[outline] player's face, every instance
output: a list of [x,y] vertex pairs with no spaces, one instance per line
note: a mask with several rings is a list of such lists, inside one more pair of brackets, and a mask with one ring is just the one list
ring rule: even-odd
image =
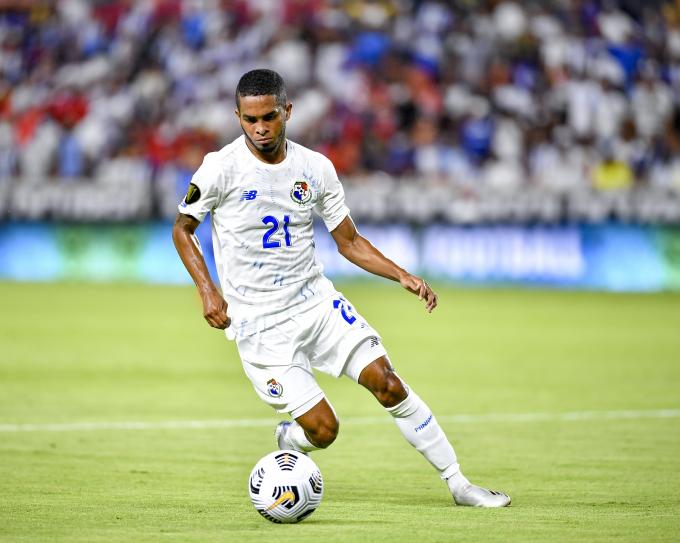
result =
[[290,116],[292,104],[288,103],[285,107],[278,104],[274,95],[265,95],[261,96],[240,96],[240,108],[235,111],[245,135],[248,146],[254,153],[267,161],[276,161],[283,158],[285,151],[285,125]]

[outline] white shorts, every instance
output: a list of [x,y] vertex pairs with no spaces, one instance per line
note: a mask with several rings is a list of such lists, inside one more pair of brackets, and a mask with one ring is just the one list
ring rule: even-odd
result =
[[312,373],[315,369],[336,377],[346,375],[357,382],[362,370],[369,364],[386,353],[378,333],[358,314],[341,294],[337,293],[307,311],[294,316],[272,328],[250,336],[237,338],[237,345],[244,369],[260,398],[281,413],[289,413],[295,418],[305,413],[320,401],[324,395]]

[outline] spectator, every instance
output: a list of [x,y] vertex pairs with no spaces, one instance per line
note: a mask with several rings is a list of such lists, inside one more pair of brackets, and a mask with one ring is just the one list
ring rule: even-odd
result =
[[[439,178],[467,187],[521,190],[530,180],[545,190],[561,192],[586,186],[586,172],[592,171],[595,188],[631,186],[632,179],[649,179],[654,186],[666,186],[662,178],[675,175],[680,138],[677,127],[680,73],[680,9],[676,3],[665,3],[663,9],[634,9],[618,1],[557,3],[504,1],[465,3],[405,0],[326,2],[318,0],[259,1],[215,2],[152,2],[60,0],[46,6],[25,2],[0,23],[0,174],[37,178],[55,174],[71,177],[93,174],[112,179],[114,170],[157,179],[187,167],[177,160],[190,147],[219,146],[239,133],[231,118],[233,90],[241,73],[255,66],[273,66],[284,74],[296,105],[289,136],[305,145],[326,151],[344,175],[383,171],[395,176],[414,175]],[[657,141],[665,136],[669,150],[659,153]],[[536,130],[543,131],[539,141],[527,141]],[[130,159],[139,167],[122,167]]]
[[609,147],[602,150],[602,159],[594,168],[592,174],[592,180],[593,186],[599,190],[606,191],[611,191],[629,189],[633,184],[634,179],[632,170],[628,164],[622,160],[616,158],[613,152]]

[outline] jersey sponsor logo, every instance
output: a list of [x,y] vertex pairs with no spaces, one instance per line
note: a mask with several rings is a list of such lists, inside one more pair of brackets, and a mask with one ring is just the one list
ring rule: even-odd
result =
[[184,200],[184,204],[192,204],[196,202],[200,199],[201,195],[200,189],[194,183],[190,183]]
[[257,196],[257,190],[245,190],[242,195],[240,199],[242,201],[247,201],[254,200]]
[[273,397],[279,397],[283,394],[283,389],[282,385],[272,378],[267,383],[267,390],[269,395]]
[[309,185],[306,181],[295,181],[292,189],[290,193],[291,199],[295,202],[301,205],[305,204],[310,201],[312,196],[312,192]]

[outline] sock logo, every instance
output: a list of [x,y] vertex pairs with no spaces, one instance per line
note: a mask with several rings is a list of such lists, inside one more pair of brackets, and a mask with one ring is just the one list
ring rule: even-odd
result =
[[431,413],[428,418],[422,423],[414,428],[415,432],[417,432],[421,431],[426,427],[429,425],[433,418],[434,417]]

